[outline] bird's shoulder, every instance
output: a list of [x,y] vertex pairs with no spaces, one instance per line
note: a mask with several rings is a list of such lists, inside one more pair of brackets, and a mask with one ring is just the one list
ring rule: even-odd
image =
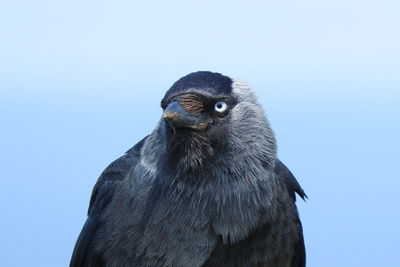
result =
[[147,136],[138,143],[119,158],[111,163],[102,173],[94,186],[90,201],[88,212],[88,217],[79,236],[74,249],[70,265],[71,267],[86,266],[103,266],[101,258],[94,250],[94,241],[97,235],[97,231],[101,226],[100,217],[106,207],[108,206],[112,199],[118,182],[124,179],[130,169],[134,168],[140,160],[141,149],[147,138]]
[[289,169],[278,159],[277,159],[275,163],[274,173],[286,186],[290,196],[293,200],[296,200],[296,192],[304,201],[307,197],[307,196],[295,177]]
[[[289,195],[293,201],[296,201],[296,194],[300,196],[304,200],[308,197],[291,171],[278,159],[276,159],[274,171],[276,176],[285,184],[288,191]],[[297,216],[296,220],[297,230],[299,235],[299,239],[295,242],[294,247],[294,252],[293,256],[291,260],[291,267],[306,267],[306,254],[304,242],[302,225],[300,220]]]
[[111,200],[113,192],[115,188],[115,184],[120,181],[124,179],[129,170],[135,167],[138,162],[139,162],[141,154],[141,149],[147,138],[147,136],[130,149],[122,156],[111,163],[102,173],[98,179],[93,189],[91,197],[88,211],[88,215],[102,210]]

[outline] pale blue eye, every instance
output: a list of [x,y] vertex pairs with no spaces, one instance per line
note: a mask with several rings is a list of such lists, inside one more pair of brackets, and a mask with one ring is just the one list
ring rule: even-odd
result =
[[228,107],[227,103],[223,102],[217,102],[215,105],[215,109],[216,111],[221,113],[225,112],[228,108]]

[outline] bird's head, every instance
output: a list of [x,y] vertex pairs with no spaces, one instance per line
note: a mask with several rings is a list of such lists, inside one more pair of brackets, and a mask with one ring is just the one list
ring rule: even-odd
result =
[[251,89],[245,83],[217,73],[202,71],[189,74],[175,82],[160,102],[163,109],[163,121],[168,139],[169,150],[172,156],[173,162],[184,160],[184,165],[192,167],[202,165],[206,159],[214,161],[227,153],[231,156],[237,154],[253,156],[272,162],[276,156],[276,147],[274,135],[265,116],[262,108],[258,103]]

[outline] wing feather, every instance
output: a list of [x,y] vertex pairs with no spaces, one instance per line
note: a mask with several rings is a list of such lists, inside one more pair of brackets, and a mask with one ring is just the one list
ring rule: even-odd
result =
[[97,231],[101,226],[99,218],[104,210],[112,200],[116,185],[120,181],[125,178],[126,175],[130,169],[135,167],[140,158],[140,151],[147,137],[146,137],[124,154],[124,155],[113,162],[102,172],[93,189],[88,211],[88,217],[77,240],[70,263],[70,267],[94,266],[99,267],[104,265],[99,254],[94,249],[94,242],[96,239]]
[[[307,196],[294,176],[288,168],[277,158],[275,165],[275,174],[281,178],[285,183],[287,187],[289,194],[294,201],[296,201],[296,192],[304,201],[307,197]],[[298,227],[299,239],[295,244],[294,249],[294,255],[292,259],[291,258],[291,263],[290,267],[306,267],[306,255],[304,241],[302,225],[299,218],[296,222]]]

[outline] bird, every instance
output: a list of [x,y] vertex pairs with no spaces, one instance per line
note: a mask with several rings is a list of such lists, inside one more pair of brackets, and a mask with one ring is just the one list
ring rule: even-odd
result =
[[302,226],[296,204],[296,194],[305,200],[307,196],[292,173],[278,158],[276,138],[265,113],[254,92],[246,82],[219,73],[207,71],[197,71],[180,78],[168,89],[161,102],[162,115],[153,131],[105,169],[94,186],[90,200],[87,219],[76,242],[70,263],[71,267],[89,266],[182,267],[306,267],[306,256]]

